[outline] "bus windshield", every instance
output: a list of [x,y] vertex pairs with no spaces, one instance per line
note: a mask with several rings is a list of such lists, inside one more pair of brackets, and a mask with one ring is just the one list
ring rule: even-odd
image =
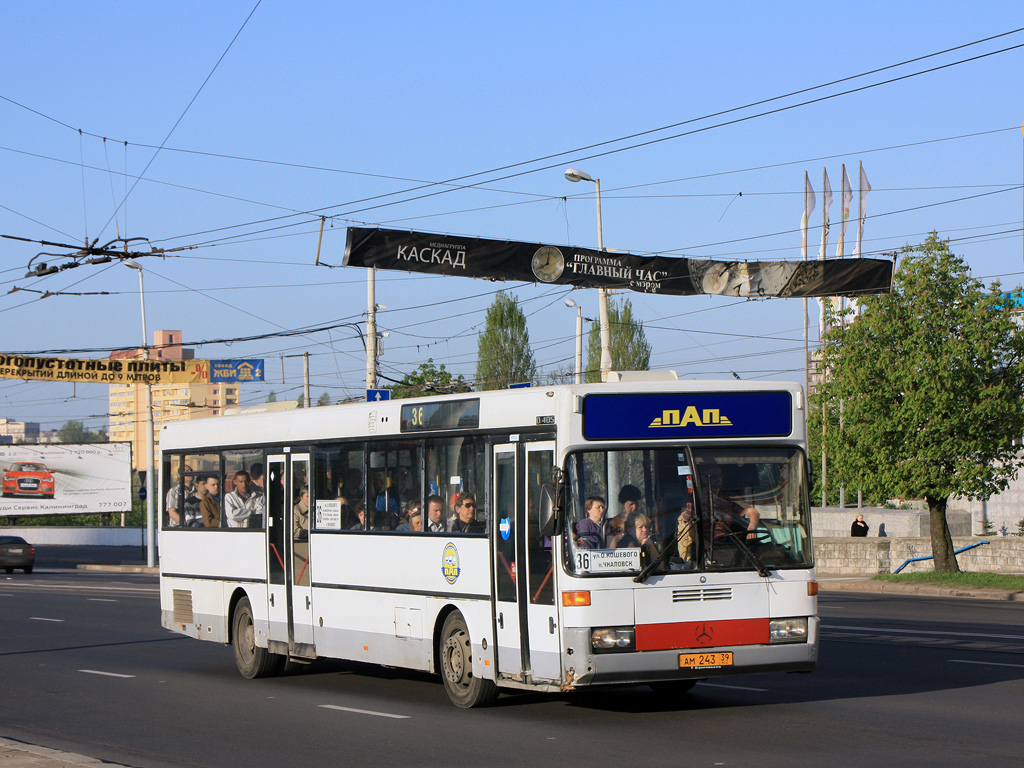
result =
[[567,466],[569,489],[566,566],[571,573],[591,575],[634,573],[646,568],[654,572],[752,570],[764,573],[770,569],[811,567],[812,551],[809,536],[809,504],[804,454],[796,447],[756,446],[703,448],[678,447],[612,451],[582,451],[569,455]]

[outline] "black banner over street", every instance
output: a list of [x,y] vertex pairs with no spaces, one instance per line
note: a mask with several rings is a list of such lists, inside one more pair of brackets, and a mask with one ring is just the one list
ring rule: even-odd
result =
[[679,295],[710,294],[743,297],[815,297],[887,293],[891,290],[893,263],[887,260],[861,258],[803,261],[723,261],[657,256],[651,257],[578,248],[383,229],[349,228],[343,265],[467,277],[555,284],[592,288],[601,286],[656,294]]

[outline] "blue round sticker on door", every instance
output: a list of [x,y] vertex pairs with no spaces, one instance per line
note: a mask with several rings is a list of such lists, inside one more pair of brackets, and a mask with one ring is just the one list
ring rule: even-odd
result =
[[510,518],[506,517],[500,520],[499,525],[499,531],[503,540],[508,540],[511,533],[511,522]]

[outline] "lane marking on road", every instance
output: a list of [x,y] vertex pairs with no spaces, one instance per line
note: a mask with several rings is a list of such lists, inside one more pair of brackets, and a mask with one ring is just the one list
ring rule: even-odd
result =
[[917,630],[893,628],[861,627],[856,626],[822,625],[822,629],[833,631],[853,631],[895,634],[918,635],[945,637],[961,637],[975,639],[996,639],[1024,641],[1024,635],[1011,635],[989,634],[974,632],[960,632]]
[[46,621],[47,622],[63,623],[65,620],[61,619],[41,617],[30,617],[30,620]]
[[987,666],[1009,667],[1014,668],[1020,668],[1024,669],[1024,664],[1014,664],[990,662],[973,661],[969,660],[952,659],[948,661],[952,663],[969,664]]
[[101,598],[88,598],[87,601],[102,602],[119,602],[115,599]]
[[135,678],[135,675],[122,674],[88,669],[80,669],[79,672],[90,674],[126,679]]
[[701,682],[696,684],[699,686],[738,690],[757,692],[768,692],[770,689],[757,688],[723,684]]
[[374,716],[396,719],[411,719],[411,716],[352,708],[334,705],[317,705],[321,708]]

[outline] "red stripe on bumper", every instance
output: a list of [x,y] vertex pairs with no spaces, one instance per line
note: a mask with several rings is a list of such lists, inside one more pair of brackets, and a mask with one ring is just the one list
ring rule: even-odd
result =
[[704,648],[764,644],[769,643],[769,619],[756,619],[724,620],[659,624],[636,625],[636,647],[638,651],[663,650],[689,648]]

